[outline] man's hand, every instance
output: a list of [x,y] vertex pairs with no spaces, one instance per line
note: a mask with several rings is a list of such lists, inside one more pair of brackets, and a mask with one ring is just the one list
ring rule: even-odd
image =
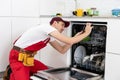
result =
[[93,27],[92,25],[91,27],[92,23],[86,23],[85,32],[86,33],[89,35],[91,32]]

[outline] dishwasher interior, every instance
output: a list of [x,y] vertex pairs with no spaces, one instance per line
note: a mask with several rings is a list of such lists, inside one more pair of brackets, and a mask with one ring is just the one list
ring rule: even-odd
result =
[[[84,39],[78,43],[73,45],[71,51],[72,54],[71,55],[72,59],[71,57],[71,67],[74,67],[78,69],[84,70],[89,72],[98,74],[102,76],[102,78],[104,78],[105,64],[105,60],[106,44],[107,28],[107,22],[91,22],[93,27],[91,34]],[[72,24],[72,36],[74,36],[77,32],[82,31],[84,31],[86,21],[80,21],[82,22],[77,21],[73,21]]]
[[39,72],[32,77],[34,77],[40,78],[37,80],[102,80],[104,79],[105,67],[105,60],[106,44],[107,26],[107,22],[83,21],[71,21],[71,36],[73,36],[77,33],[81,31],[84,31],[85,27],[85,24],[88,22],[92,23],[93,28],[91,34],[85,38],[81,41],[73,45],[70,52],[71,52],[71,63],[70,67],[52,69],[41,71],[37,71]]

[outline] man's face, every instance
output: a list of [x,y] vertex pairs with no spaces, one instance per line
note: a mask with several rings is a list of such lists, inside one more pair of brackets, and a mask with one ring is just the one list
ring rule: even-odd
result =
[[64,31],[65,27],[65,23],[61,21],[55,21],[57,22],[56,25],[57,30],[61,33]]

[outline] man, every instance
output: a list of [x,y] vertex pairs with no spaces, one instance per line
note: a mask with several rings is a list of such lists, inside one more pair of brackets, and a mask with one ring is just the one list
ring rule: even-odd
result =
[[[49,43],[58,51],[62,54],[63,54],[74,44],[80,41],[89,35],[92,29],[91,24],[92,23],[87,23],[86,26],[85,30],[86,31],[77,33],[74,37],[67,37],[62,34],[61,34],[64,30],[66,28],[69,26],[70,22],[66,21],[59,17],[55,17],[51,19],[50,24],[45,24],[39,25],[30,29],[25,32],[18,38],[14,44],[13,48],[10,53],[9,62],[10,60],[10,65],[12,72],[10,76],[10,80],[30,80],[30,76],[34,73],[35,73],[39,70],[44,70],[49,68],[41,62],[34,59],[34,55],[35,55],[37,51],[43,48]],[[65,45],[61,45],[54,39],[56,39],[64,43],[65,43]]]

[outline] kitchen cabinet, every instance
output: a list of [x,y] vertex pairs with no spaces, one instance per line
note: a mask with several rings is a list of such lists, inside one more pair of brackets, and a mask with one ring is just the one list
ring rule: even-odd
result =
[[40,6],[39,8],[40,3],[39,5],[40,1],[39,3],[40,0],[12,0],[12,16],[20,16],[29,17],[27,16],[31,17],[29,16],[35,17],[39,17],[40,13],[40,8],[39,10]]
[[120,80],[120,75],[119,77],[120,71],[120,61],[119,63],[120,59],[120,55],[116,55],[113,53],[106,53],[106,59],[105,64],[106,62],[105,67],[105,80]]
[[[56,1],[52,0],[47,1],[49,0],[40,0],[40,15],[56,15],[56,13],[61,13],[63,15],[69,16],[73,13],[71,12],[75,9],[75,5],[74,2],[75,4],[74,0],[54,0]],[[47,4],[48,7],[46,7]],[[50,4],[50,2],[51,2],[51,3]]]
[[7,65],[8,65],[8,61],[9,57],[8,59],[10,49],[11,47],[11,22],[9,18],[0,18],[0,28],[1,26],[0,33],[0,47],[1,45],[0,50],[0,72],[4,71],[5,70]]
[[120,41],[119,43],[120,39],[119,35],[120,33],[120,19],[110,19],[108,23],[107,37],[107,43],[106,48],[107,46],[106,51],[106,52],[110,52],[120,54],[120,46],[119,48],[120,44]]
[[11,0],[0,0],[0,16],[10,16],[11,14]]

